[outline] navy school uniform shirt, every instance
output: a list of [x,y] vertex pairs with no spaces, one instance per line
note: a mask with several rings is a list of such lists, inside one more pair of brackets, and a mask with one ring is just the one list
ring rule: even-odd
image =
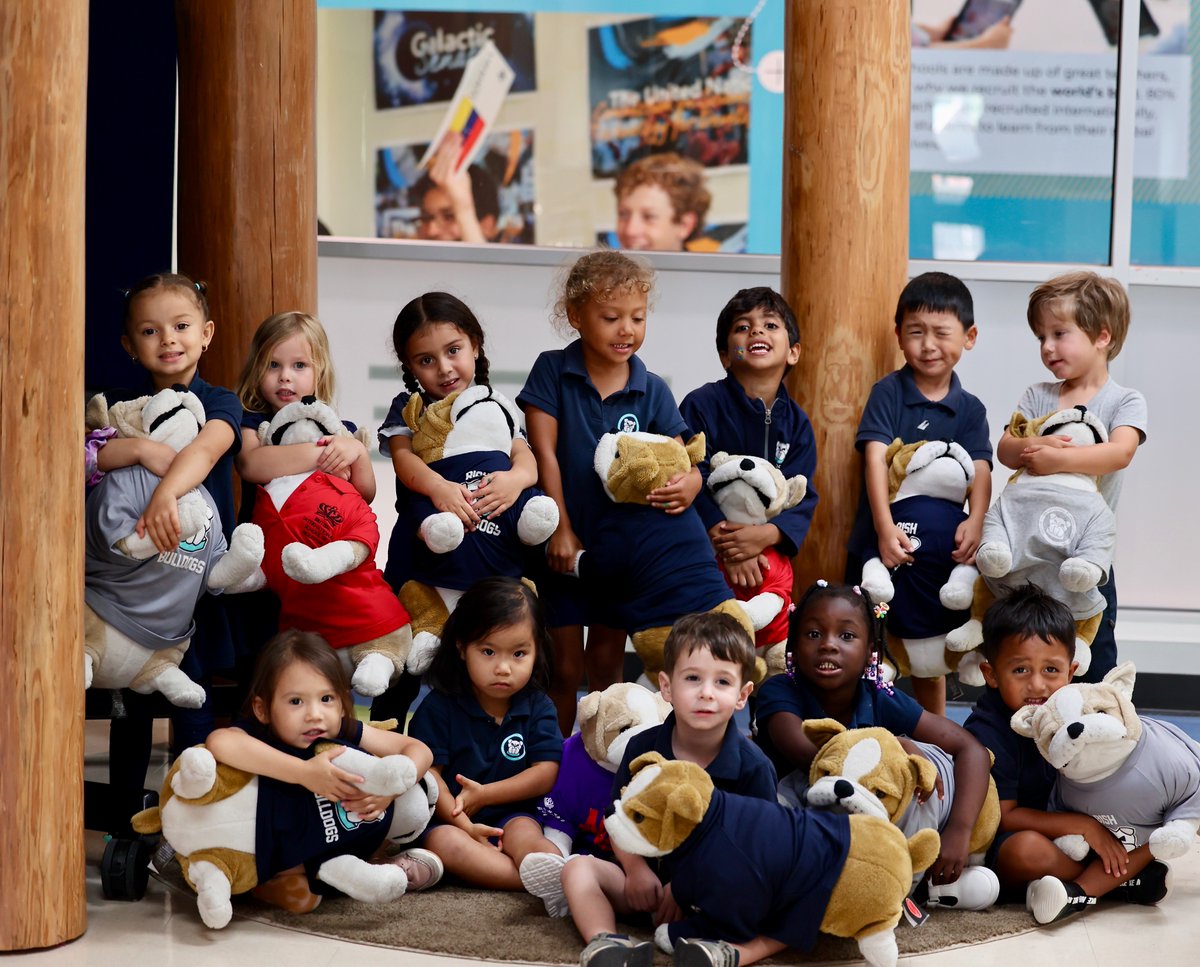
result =
[[[462,790],[455,776],[461,774],[482,784],[501,781],[517,775],[538,762],[561,762],[563,741],[558,726],[556,709],[545,693],[527,687],[513,697],[508,710],[500,723],[481,708],[474,694],[455,696],[431,690],[420,703],[409,724],[408,734],[424,742],[432,752],[434,765],[442,767],[442,776],[452,797]],[[485,807],[471,818],[479,824],[493,825],[519,812],[536,816],[539,798],[505,803]]]
[[[722,380],[709,383],[689,393],[680,404],[680,411],[691,433],[704,432],[706,440],[706,460],[701,469],[706,481],[709,473],[708,459],[717,452],[761,457],[769,461],[787,477],[803,475],[809,482],[805,497],[797,506],[784,511],[771,520],[781,532],[780,550],[787,556],[794,556],[802,545],[811,523],[818,497],[812,485],[817,455],[814,432],[806,413],[790,397],[782,383],[769,408],[764,401],[749,398],[731,372]],[[695,504],[707,530],[725,518],[706,487],[697,498]]]
[[[758,741],[781,772],[790,773],[795,767],[772,745],[767,728],[768,720],[777,713],[789,712],[803,720],[830,718],[821,703],[820,694],[799,674],[794,681],[784,673],[765,680],[758,692],[756,715]],[[850,721],[843,723],[849,729],[879,726],[897,735],[911,736],[923,712],[922,707],[912,698],[888,685],[878,685],[863,678],[858,684],[853,714]]]
[[[964,448],[972,460],[984,460],[991,466],[992,452],[985,408],[981,401],[963,389],[958,375],[952,372],[949,390],[943,400],[931,401],[917,388],[911,369],[906,365],[876,382],[872,389],[862,415],[856,439],[857,450],[865,452],[867,442],[879,442],[887,446],[898,438],[907,443],[929,440],[954,441]],[[873,540],[877,544],[864,480],[849,547],[857,548]]]
[[1058,773],[1043,757],[1033,739],[1022,736],[1013,731],[1009,723],[1013,714],[1004,702],[998,690],[989,687],[983,693],[963,725],[994,757],[991,773],[996,785],[1000,801],[1015,801],[1019,807],[1045,811]]
[[595,517],[611,503],[594,468],[594,454],[601,435],[611,432],[649,432],[671,437],[682,436],[687,427],[664,380],[650,372],[636,355],[629,359],[629,378],[625,388],[602,400],[586,371],[581,341],[575,340],[564,349],[541,352],[515,402],[524,410],[532,405],[558,421],[557,456],[561,471],[564,497],[573,528],[586,549],[596,528]]

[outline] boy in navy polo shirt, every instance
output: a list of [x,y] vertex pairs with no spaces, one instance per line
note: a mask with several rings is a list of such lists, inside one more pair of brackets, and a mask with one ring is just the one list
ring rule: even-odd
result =
[[[755,653],[752,640],[731,616],[711,612],[684,616],[675,623],[665,643],[664,670],[658,675],[661,694],[674,708],[663,725],[645,730],[631,739],[613,781],[613,799],[617,799],[630,777],[629,764],[641,753],[658,750],[665,758],[693,761],[705,768],[719,790],[776,802],[776,771],[763,753],[738,730],[732,715],[745,706],[751,692]],[[651,913],[656,924],[681,918],[669,887],[670,857],[663,858],[657,870],[641,857],[615,849],[618,865],[595,857],[579,857],[563,867],[562,886],[576,927],[588,944],[580,958],[582,967],[593,963],[650,963],[650,944],[637,944],[615,933],[617,915]]]
[[[895,333],[906,364],[874,385],[863,412],[855,443],[864,456],[864,485],[848,548],[846,582],[855,584],[861,579],[863,562],[877,553],[885,566],[892,569],[913,562],[914,543],[894,522],[889,501],[887,447],[898,438],[905,444],[928,440],[956,441],[968,453],[975,465],[975,478],[968,495],[969,516],[956,528],[952,558],[957,565],[973,562],[991,496],[991,448],[984,404],[962,388],[954,369],[963,352],[972,348],[976,339],[972,296],[960,279],[945,273],[929,272],[912,279],[901,292],[895,315]],[[945,712],[945,678],[924,679],[913,676],[913,694],[926,710],[942,716]]]
[[[1093,817],[1075,813],[1046,811],[1056,774],[1031,739],[1019,735],[1010,728],[1011,715],[1025,705],[1040,704],[1071,680],[1074,670],[1075,625],[1068,608],[1035,586],[1026,584],[990,607],[983,620],[982,671],[988,686],[964,725],[994,755],[992,771],[1000,801],[1001,826],[986,858],[1007,892],[1028,886],[1026,900],[1040,923],[1050,923],[1094,905],[1096,898],[1109,892],[1129,902],[1154,905],[1167,894],[1166,865],[1153,860],[1146,845],[1127,852],[1121,841]],[[1070,834],[1083,835],[1091,849],[1090,860],[1076,862],[1054,844],[1054,838]]]

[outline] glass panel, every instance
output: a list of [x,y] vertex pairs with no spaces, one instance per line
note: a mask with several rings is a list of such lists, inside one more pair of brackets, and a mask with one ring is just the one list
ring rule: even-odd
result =
[[[486,241],[520,244],[591,246],[598,242],[664,250],[778,253],[780,237],[783,3],[748,0],[657,0],[568,0],[518,3],[513,0],[415,0],[421,11],[381,2],[376,10],[334,0],[321,0],[318,24],[318,210],[331,235]],[[495,73],[464,76],[464,66],[489,41],[496,46]]]
[[1115,117],[1119,1],[1091,0],[913,0],[910,255],[919,259],[1081,262],[1101,264],[1109,262]]
[[1200,31],[1196,27],[1200,0],[1145,0],[1139,51],[1139,77],[1135,137],[1134,190],[1131,259],[1134,263],[1181,266],[1200,266],[1200,167],[1197,163],[1200,99],[1193,63],[1200,50]]

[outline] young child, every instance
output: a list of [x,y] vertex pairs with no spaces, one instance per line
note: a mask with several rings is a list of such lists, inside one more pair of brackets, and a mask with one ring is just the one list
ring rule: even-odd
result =
[[614,188],[617,204],[617,238],[622,249],[680,251],[705,228],[705,218],[711,202],[711,195],[705,186],[704,168],[697,161],[669,152],[643,157],[624,168],[615,179]]
[[[952,558],[955,564],[971,564],[981,538],[983,519],[991,500],[991,448],[985,408],[978,399],[963,389],[954,370],[964,351],[971,349],[976,341],[972,295],[960,279],[945,273],[929,272],[912,279],[900,294],[895,315],[895,333],[906,364],[874,385],[863,412],[855,446],[864,454],[864,485],[848,548],[846,579],[854,583],[861,578],[863,562],[877,553],[885,567],[894,568],[912,561],[913,544],[908,535],[894,523],[889,501],[886,449],[896,438],[907,444],[929,439],[958,442],[975,463],[975,479],[968,493],[969,516],[956,528]],[[914,697],[926,710],[941,716],[945,711],[945,678],[927,679],[912,677]]]
[[[1067,812],[1047,812],[1047,805],[1057,774],[1042,756],[1033,740],[1016,734],[1009,725],[1012,714],[1025,705],[1041,704],[1058,689],[1070,683],[1074,671],[1075,623],[1066,607],[1035,586],[1026,584],[988,608],[983,621],[982,670],[988,687],[968,717],[964,727],[993,753],[992,773],[1000,800],[1002,822],[986,859],[1008,893],[1028,884],[1027,903],[1039,923],[1049,923],[1076,913],[1110,891],[1130,902],[1154,904],[1167,895],[1167,865],[1153,860],[1146,844],[1130,851],[1102,824],[1090,816]],[[1088,862],[1073,861],[1055,845],[1054,838],[1071,834],[1083,835],[1095,856]]]
[[[1069,472],[1097,475],[1100,493],[1115,512],[1120,492],[1122,473],[1147,435],[1148,417],[1146,400],[1140,392],[1120,386],[1108,377],[1108,364],[1122,349],[1131,319],[1127,294],[1117,280],[1084,271],[1061,275],[1038,286],[1030,296],[1027,315],[1030,327],[1039,340],[1041,360],[1057,381],[1032,384],[1021,397],[1016,410],[1031,419],[1081,404],[1106,425],[1110,441],[1089,447],[1071,447],[1062,437],[1043,437],[1034,442],[1017,439],[1006,429],[997,447],[997,455],[1004,466],[1042,474]],[[1117,603],[1115,579],[1111,570],[1099,589],[1107,602],[1095,640],[1091,643],[1092,663],[1081,681],[1098,682],[1117,664],[1115,629]]]
[[709,457],[716,452],[759,456],[771,462],[788,478],[802,473],[810,483],[803,501],[763,525],[742,525],[726,521],[711,496],[703,490],[696,504],[730,584],[740,594],[757,590],[766,578],[763,553],[772,547],[788,559],[798,553],[811,523],[818,497],[811,484],[816,465],[815,437],[807,415],[790,397],[782,380],[801,355],[800,336],[795,315],[781,295],[766,286],[739,290],[718,315],[716,335],[717,351],[727,376],[690,392],[679,407],[691,433],[704,432]]
[[788,673],[766,680],[760,691],[757,712],[758,737],[784,777],[779,786],[780,799],[796,807],[804,806],[808,772],[817,750],[802,730],[805,719],[834,718],[848,728],[879,726],[904,737],[939,747],[953,759],[953,771],[941,779],[954,785],[953,803],[941,832],[941,853],[928,872],[928,884],[938,890],[957,881],[967,860],[970,835],[986,795],[989,761],[986,750],[956,723],[922,709],[913,699],[878,681],[873,666],[882,647],[883,627],[867,594],[856,586],[832,585],[819,581],[807,591],[792,614],[787,653]]
[[431,690],[414,712],[408,732],[431,747],[440,793],[433,822],[425,835],[424,845],[439,856],[448,871],[470,883],[495,889],[522,890],[519,865],[531,853],[558,853],[557,847],[544,837],[536,815],[537,801],[553,788],[563,747],[553,706],[544,691],[550,675],[551,656],[543,614],[536,595],[523,583],[503,576],[481,580],[464,594],[443,629],[442,643],[426,676]]
[[[664,724],[637,734],[629,742],[613,783],[613,799],[618,798],[630,779],[630,764],[641,754],[655,750],[667,758],[693,761],[705,768],[717,789],[776,802],[776,771],[759,748],[741,734],[732,718],[745,705],[751,692],[755,656],[753,642],[735,619],[721,613],[686,614],[675,623],[665,643],[664,671],[659,674],[660,693],[674,707]],[[614,848],[619,864],[595,857],[581,856],[562,867],[562,887],[575,925],[587,944],[581,956],[581,967],[649,964],[653,958],[650,944],[636,944],[616,932],[616,915],[652,913],[656,924],[680,918],[669,887],[670,857],[663,860],[658,871],[643,858]]]
[[[530,441],[537,460],[541,488],[560,506],[560,524],[546,547],[551,571],[538,580],[549,612],[555,651],[555,677],[550,690],[564,735],[571,734],[578,692],[586,666],[588,688],[596,692],[621,679],[626,634],[605,621],[606,609],[601,591],[591,596],[570,573],[611,503],[594,469],[594,452],[601,436],[608,432],[641,431],[679,438],[686,428],[665,381],[648,372],[636,353],[645,339],[648,298],[654,282],[651,267],[619,252],[601,251],[581,256],[567,272],[554,314],[580,336],[565,348],[541,353],[516,401],[525,412]],[[651,504],[670,514],[681,514],[691,505],[703,482],[695,467],[647,495]],[[582,625],[591,626],[585,655]]]
[[[356,784],[364,779],[339,767],[340,747],[314,755],[309,750],[318,741],[332,740],[359,747],[375,756],[404,755],[413,761],[418,779],[427,772],[433,759],[426,745],[401,733],[366,727],[354,717],[349,681],[334,650],[317,634],[289,629],[273,638],[260,653],[243,718],[230,727],[213,731],[205,745],[218,762],[278,781],[261,784],[259,815],[270,817],[273,849],[258,848],[258,885],[252,891],[257,898],[296,913],[310,912],[330,890],[311,875],[327,856],[308,857],[314,834],[326,840],[319,809],[322,800],[341,804],[344,811],[356,813],[362,823],[341,830],[336,851],[368,858],[383,844],[391,819],[392,799],[363,794]],[[422,890],[435,884],[443,873],[439,859],[429,851],[416,848],[399,853],[392,861],[408,875],[408,890]]]

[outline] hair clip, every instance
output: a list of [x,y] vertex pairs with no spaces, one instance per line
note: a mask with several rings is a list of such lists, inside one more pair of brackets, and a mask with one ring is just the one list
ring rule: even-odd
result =
[[785,673],[788,679],[794,683],[796,679],[794,660],[791,651],[787,651],[785,654]]
[[828,587],[828,582],[823,579],[817,579],[815,583],[818,588],[824,588]]
[[854,585],[852,588],[853,593],[857,595],[862,596],[862,591],[859,585]]
[[790,615],[794,613],[797,606],[794,601],[788,604],[786,609],[788,614]]
[[124,300],[128,301],[132,290],[129,288],[123,288],[118,290]]
[[879,602],[873,608],[875,620],[881,620],[885,619],[890,609],[889,603],[884,602]]

